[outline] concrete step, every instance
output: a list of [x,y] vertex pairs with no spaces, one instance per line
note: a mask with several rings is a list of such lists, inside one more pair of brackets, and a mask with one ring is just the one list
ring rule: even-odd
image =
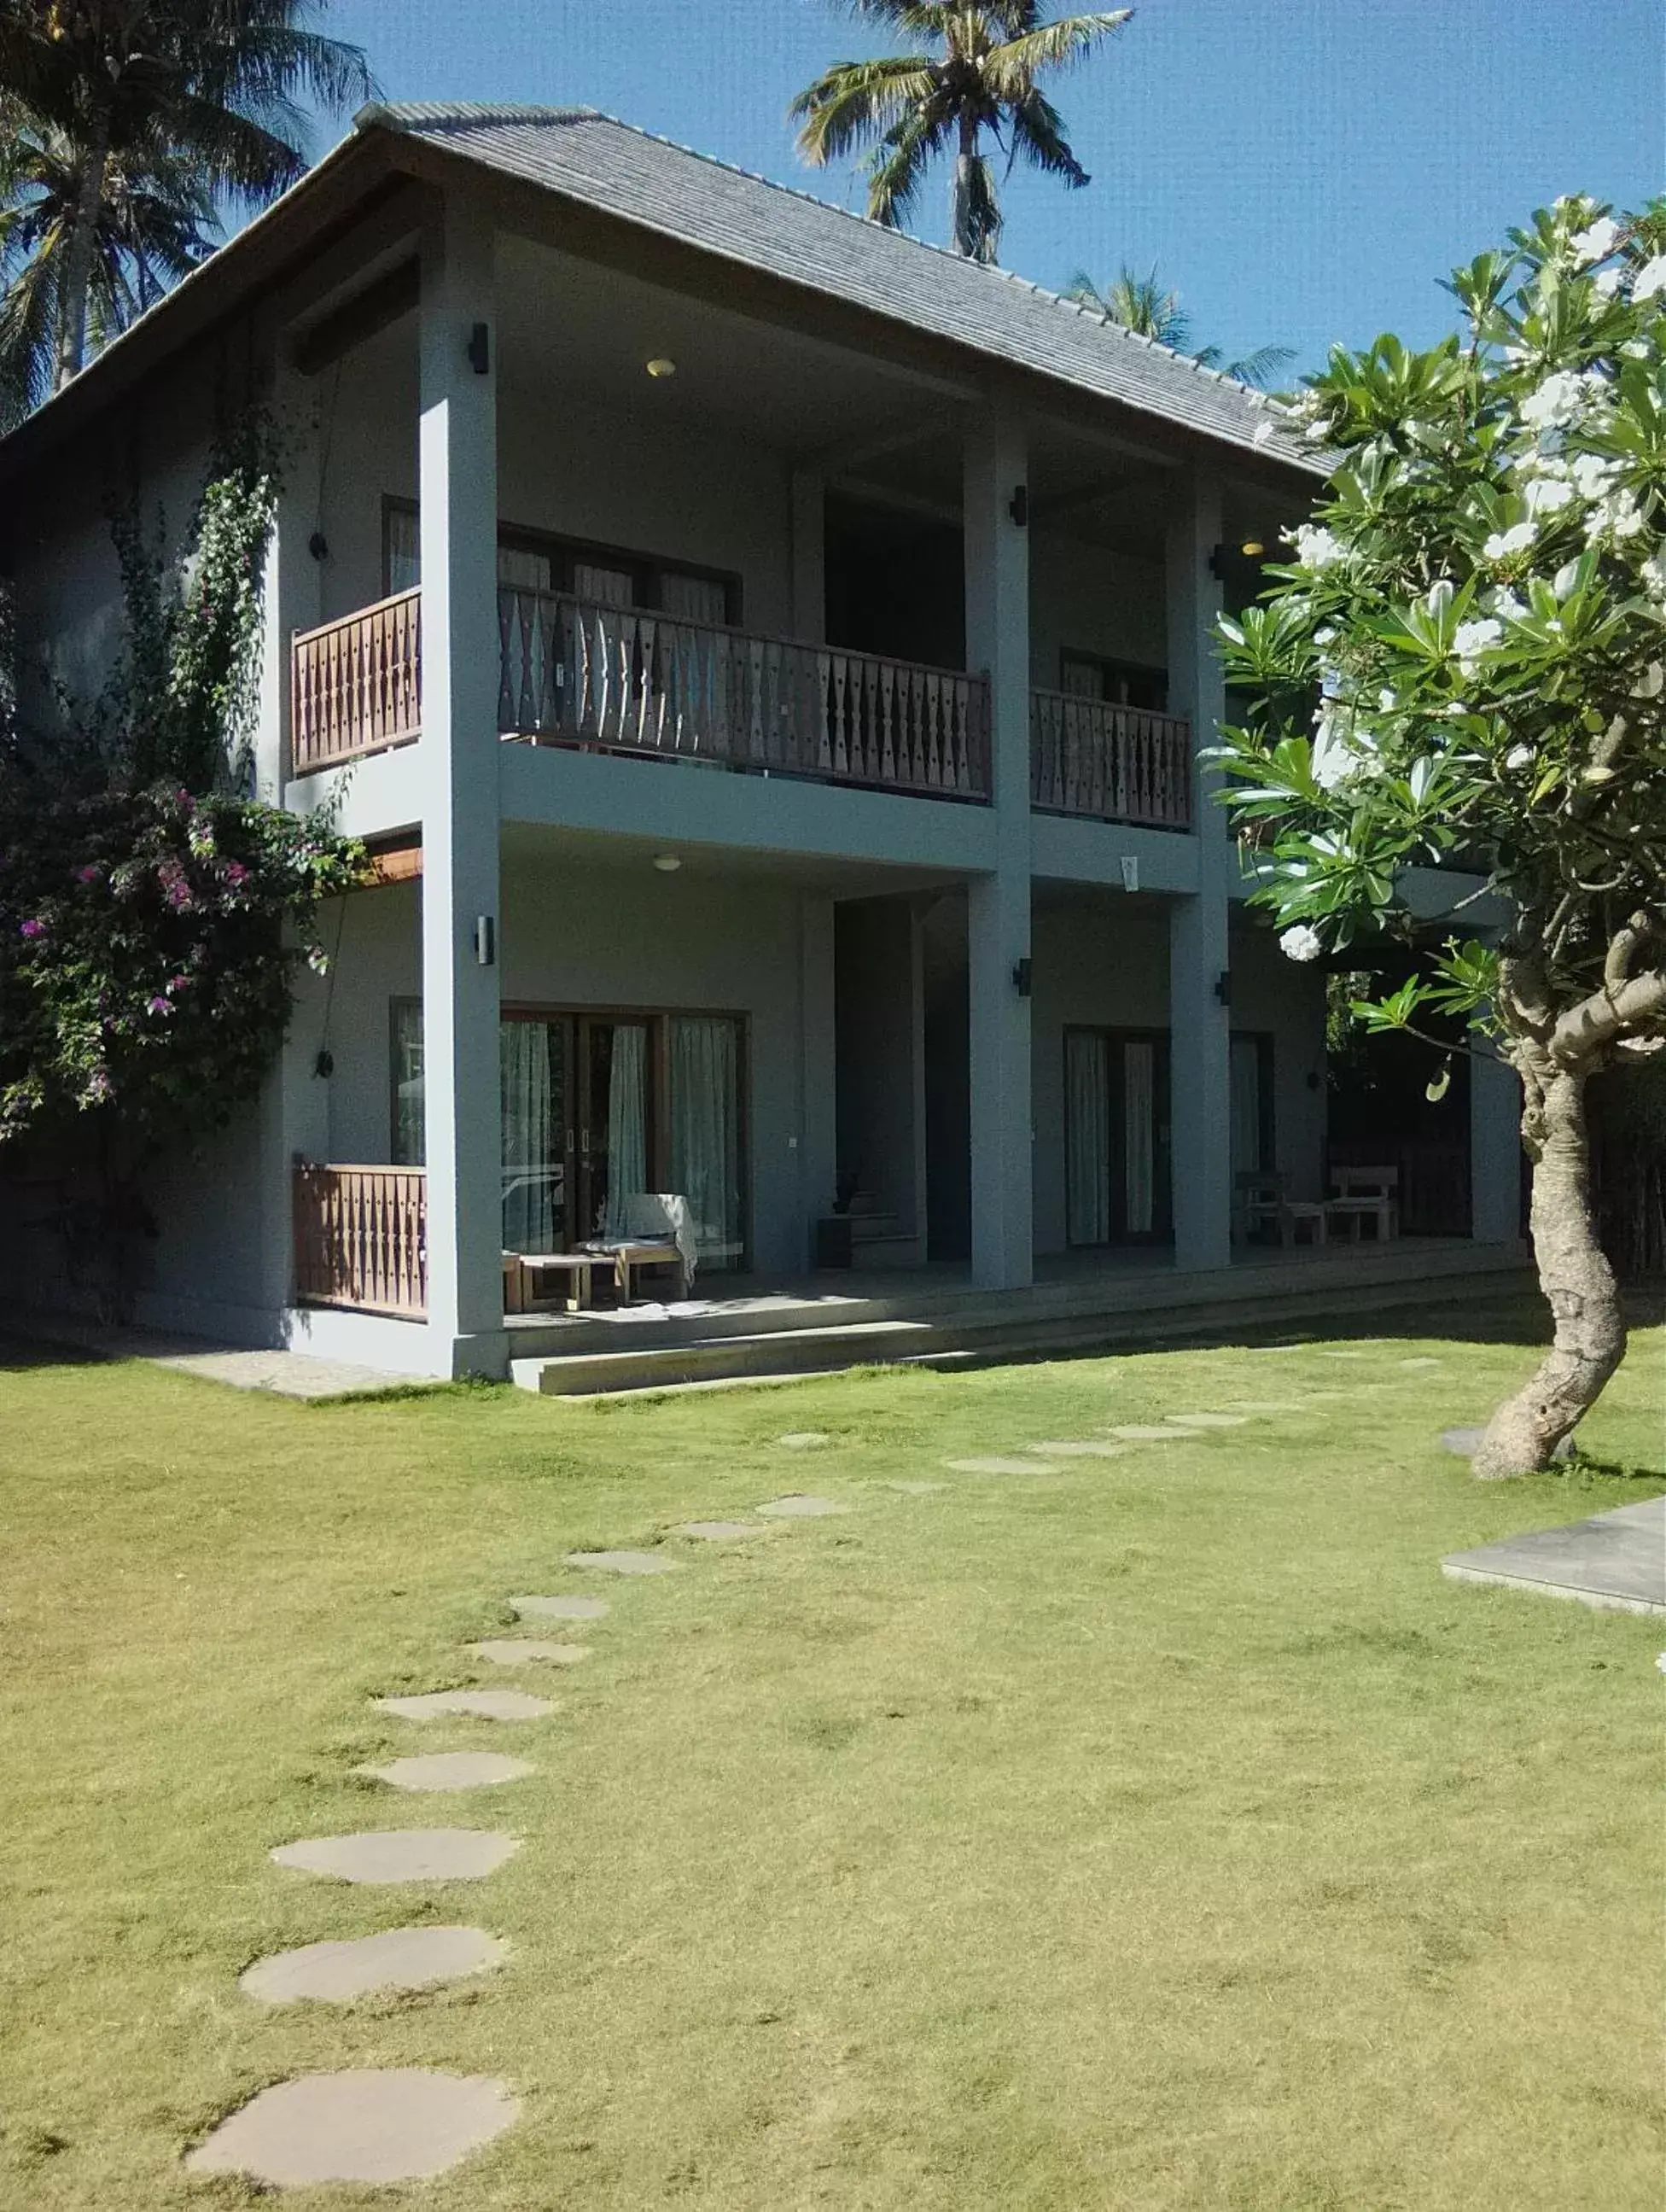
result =
[[[907,1364],[948,1367],[1006,1360],[1093,1355],[1126,1346],[1336,1321],[1407,1305],[1425,1306],[1465,1293],[1466,1284],[1424,1279],[1338,1286],[1330,1285],[1287,1290],[1283,1295],[1221,1296],[1182,1306],[1051,1312],[1009,1300],[998,1307],[964,1301],[960,1312],[892,1319],[836,1320],[677,1342],[658,1341],[636,1348],[515,1359],[511,1370],[518,1385],[542,1395],[615,1396],[632,1393],[807,1379],[858,1365]],[[1515,1285],[1518,1270],[1485,1279],[1493,1290]]]

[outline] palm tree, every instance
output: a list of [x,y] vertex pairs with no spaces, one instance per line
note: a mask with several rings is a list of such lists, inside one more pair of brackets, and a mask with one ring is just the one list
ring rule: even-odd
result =
[[[133,179],[146,178],[151,210],[136,268],[154,276],[179,273],[160,247],[167,228],[153,188],[179,189],[173,236],[191,261],[207,250],[199,210],[210,202],[245,210],[262,207],[305,171],[303,97],[333,112],[372,95],[373,88],[362,52],[304,27],[316,0],[0,0],[0,98],[33,125],[38,143],[74,181],[67,194],[54,188],[56,220],[32,224],[15,221],[18,206],[43,196],[26,184],[9,194],[11,238],[34,237],[26,273],[41,301],[51,298],[56,329],[55,384],[60,386],[82,366],[99,288],[97,271],[116,209],[115,230],[130,219]],[[118,294],[106,293],[102,311],[120,328],[126,309]],[[33,261],[50,253],[51,270],[35,271]]]
[[[20,118],[8,123],[0,106],[0,431],[9,427],[50,395],[57,379],[64,314],[64,281],[70,229],[80,206],[82,172],[76,149],[60,132]],[[86,308],[86,338],[95,349],[122,329],[211,251],[216,214],[212,201],[191,166],[162,147],[143,158],[131,149],[108,161],[97,217]]]
[[1140,336],[1146,337],[1242,383],[1264,390],[1275,374],[1294,357],[1294,349],[1276,345],[1263,346],[1236,361],[1227,362],[1220,345],[1191,348],[1191,322],[1176,292],[1161,287],[1155,267],[1142,278],[1124,264],[1116,279],[1101,290],[1085,271],[1077,271],[1063,296]]
[[812,166],[822,167],[861,148],[869,148],[868,215],[888,227],[901,226],[915,206],[929,161],[954,149],[953,243],[958,252],[983,262],[994,260],[1002,222],[993,166],[982,152],[985,131],[1005,153],[1007,173],[1020,161],[1077,189],[1090,181],[1065,139],[1062,118],[1038,86],[1041,74],[1073,66],[1130,18],[1129,7],[1043,21],[1039,0],[982,0],[982,4],[955,4],[954,0],[845,0],[853,13],[932,46],[906,53],[836,64],[797,96],[789,113],[799,124],[798,152]]

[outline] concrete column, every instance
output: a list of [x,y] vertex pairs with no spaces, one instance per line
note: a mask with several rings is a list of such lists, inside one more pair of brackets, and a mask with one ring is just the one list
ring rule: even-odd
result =
[[1477,1242],[1507,1244],[1521,1237],[1521,1086],[1514,1070],[1477,1040],[1469,1065],[1470,1235]]
[[[1231,1260],[1230,1012],[1220,995],[1222,977],[1229,977],[1229,890],[1237,863],[1226,812],[1215,800],[1219,772],[1200,760],[1194,764],[1194,838],[1198,860],[1198,890],[1172,902],[1170,912],[1170,993],[1172,1204],[1176,1267],[1184,1270],[1226,1267]],[[1177,489],[1166,542],[1169,710],[1190,718],[1195,749],[1210,745],[1225,711],[1224,681],[1212,631],[1221,606],[1221,586],[1209,571],[1210,556],[1221,535],[1220,484],[1203,471],[1190,471]]]
[[804,1263],[813,1266],[817,1220],[833,1210],[837,1170],[835,972],[833,902],[827,896],[806,894],[800,902],[801,1019],[800,1200],[804,1225]]
[[979,426],[969,434],[964,456],[963,502],[967,667],[989,679],[992,803],[997,823],[997,864],[993,873],[973,878],[968,885],[968,962],[972,1272],[978,1285],[997,1288],[1027,1285],[1033,1276],[1030,1000],[1018,989],[1014,971],[1031,951],[1031,833],[1029,750],[1029,551],[1027,527],[1014,516],[1015,494],[1027,488],[1027,448],[1020,428],[1003,419]]
[[791,507],[792,633],[799,641],[820,644],[826,640],[825,523],[825,479],[818,471],[794,470],[791,481]]
[[[419,481],[423,607],[423,831],[422,952],[427,1206],[427,1290],[431,1367],[438,1373],[492,1370],[502,1357],[499,936],[500,872],[498,693],[499,645],[495,592],[497,498],[496,367],[493,232],[451,201],[434,217],[423,239],[420,326]],[[478,939],[490,935],[494,965],[482,963]]]

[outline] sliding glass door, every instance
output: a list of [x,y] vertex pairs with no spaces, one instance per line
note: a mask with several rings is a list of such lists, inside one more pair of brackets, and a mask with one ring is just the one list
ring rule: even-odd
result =
[[1065,1162],[1067,1241],[1073,1247],[1161,1241],[1172,1233],[1169,1147],[1169,1044],[1166,1034],[1074,1028],[1065,1032]]
[[[743,1267],[747,1251],[744,1032],[741,1018],[725,1014],[525,1009],[506,1013],[500,1028],[503,1249],[524,1253],[556,1252],[626,1232],[633,1196],[669,1192],[688,1199],[703,1271]],[[398,1164],[421,1165],[426,1146],[421,1002],[399,999],[392,1006],[390,1119],[392,1159]]]

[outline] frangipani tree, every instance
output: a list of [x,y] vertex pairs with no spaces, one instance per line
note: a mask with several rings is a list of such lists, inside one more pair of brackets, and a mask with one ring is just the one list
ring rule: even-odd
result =
[[1594,1401],[1623,1357],[1627,1336],[1616,1283],[1593,1230],[1585,1121],[1585,1086],[1605,1066],[1659,1051],[1666,1032],[1666,201],[1629,216],[1572,198],[1452,277],[1467,331],[1419,353],[1385,336],[1360,355],[1337,349],[1298,404],[1308,438],[1336,460],[1327,494],[1265,601],[1221,628],[1229,680],[1252,704],[1220,749],[1233,807],[1291,957],[1313,959],[1369,935],[1426,942],[1406,903],[1406,871],[1428,866],[1473,871],[1486,880],[1468,936],[1452,935],[1419,975],[1354,1010],[1372,1028],[1419,1031],[1430,1012],[1463,1015],[1521,1077],[1536,1264],[1555,1322],[1553,1347],[1530,1382],[1494,1413],[1474,1462],[1478,1474],[1501,1475],[1541,1468]]

